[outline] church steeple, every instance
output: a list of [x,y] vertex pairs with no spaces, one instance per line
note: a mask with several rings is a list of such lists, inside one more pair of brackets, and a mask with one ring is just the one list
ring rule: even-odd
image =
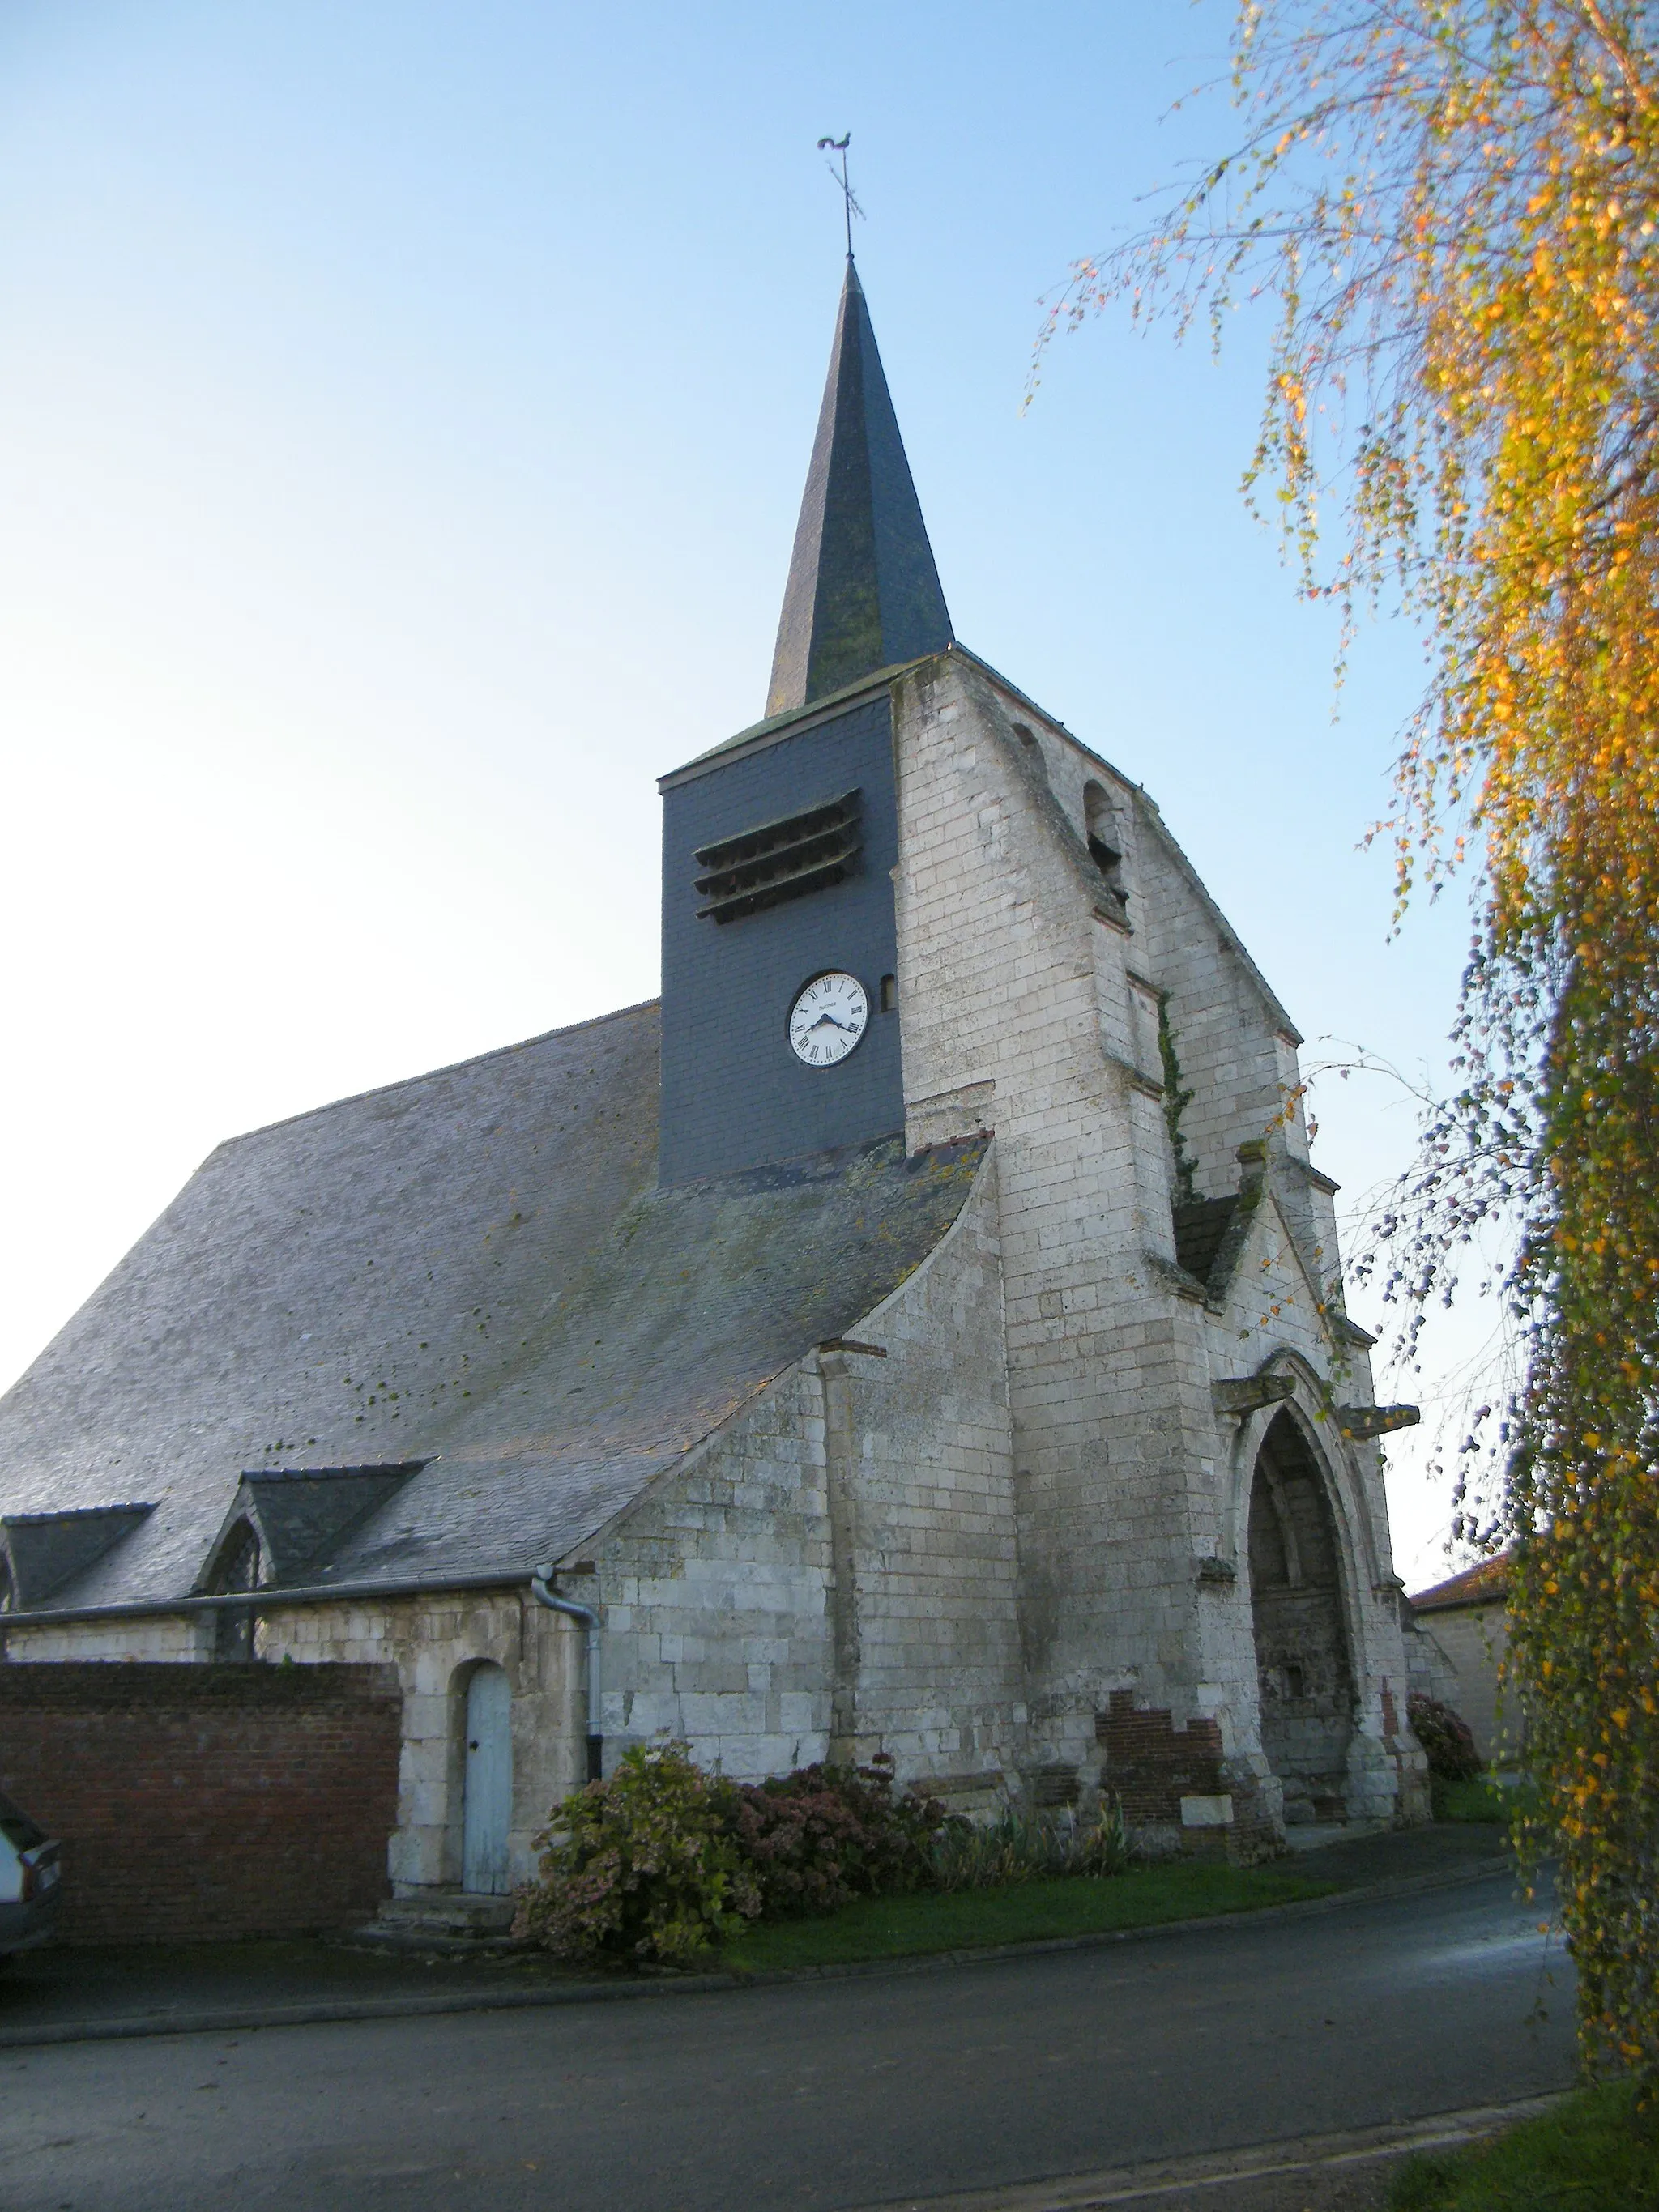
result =
[[951,626],[879,358],[866,300],[849,252],[830,362],[786,590],[766,709],[768,717],[798,708],[879,668],[942,650],[952,641]]

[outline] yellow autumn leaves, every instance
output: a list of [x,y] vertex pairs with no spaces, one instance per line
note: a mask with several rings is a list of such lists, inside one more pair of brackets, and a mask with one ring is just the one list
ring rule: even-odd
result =
[[[1516,1547],[1510,1643],[1532,1778],[1522,1843],[1561,1853],[1563,1908],[1579,1971],[1584,2050],[1659,2071],[1659,85],[1651,10],[1623,0],[1249,0],[1237,18],[1231,85],[1243,120],[1239,143],[1127,246],[1078,265],[1043,336],[1121,299],[1136,317],[1206,325],[1216,342],[1235,302],[1267,296],[1279,306],[1249,492],[1272,491],[1310,594],[1337,600],[1350,623],[1379,604],[1416,617],[1430,646],[1431,681],[1398,764],[1394,838],[1400,902],[1468,861],[1480,870],[1480,933],[1455,1012],[1459,1087],[1425,1127],[1422,1163],[1403,1179],[1395,1291],[1425,1305],[1455,1277],[1456,1253],[1495,1219],[1514,1231],[1509,1290],[1528,1363],[1486,1528]],[[1333,552],[1326,514],[1347,523]]]

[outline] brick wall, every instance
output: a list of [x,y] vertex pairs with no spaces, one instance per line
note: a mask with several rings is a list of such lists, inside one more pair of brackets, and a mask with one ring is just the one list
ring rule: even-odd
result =
[[392,1669],[362,1665],[188,1667],[168,1663],[12,1662],[0,1666],[0,1787],[63,1843],[64,1890],[59,1930],[70,1942],[202,1940],[298,1935],[360,1925],[386,1893],[386,1844],[397,1815],[401,1698]]
[[1208,1796],[1224,1791],[1221,1732],[1214,1722],[1197,1717],[1183,1727],[1176,1726],[1168,1710],[1137,1708],[1132,1692],[1113,1692],[1105,1711],[1096,1717],[1096,1735],[1103,1753],[1102,1784],[1119,1798],[1130,1826],[1181,1823],[1182,1796]]

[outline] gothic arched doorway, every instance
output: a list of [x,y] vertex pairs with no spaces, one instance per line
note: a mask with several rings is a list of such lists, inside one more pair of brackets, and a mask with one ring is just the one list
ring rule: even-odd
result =
[[1250,1498],[1249,1541],[1251,1601],[1261,1700],[1262,1749],[1283,1787],[1286,1825],[1340,1820],[1346,1817],[1346,1764],[1354,1728],[1354,1687],[1345,1617],[1336,1526],[1321,1470],[1295,1421],[1282,1411],[1269,1427],[1257,1456]]

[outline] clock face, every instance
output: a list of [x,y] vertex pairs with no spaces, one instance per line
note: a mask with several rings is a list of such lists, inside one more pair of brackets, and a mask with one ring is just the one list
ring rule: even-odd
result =
[[844,1060],[860,1042],[868,1021],[869,1002],[864,988],[854,976],[842,971],[832,971],[819,975],[803,988],[791,1011],[788,1024],[789,1042],[797,1055],[808,1067],[829,1067]]

